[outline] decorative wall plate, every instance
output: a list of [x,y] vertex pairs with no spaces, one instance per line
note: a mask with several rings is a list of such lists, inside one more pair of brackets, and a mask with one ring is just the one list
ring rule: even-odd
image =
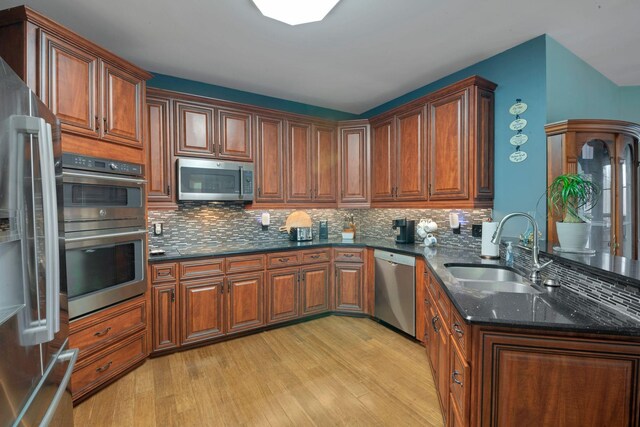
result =
[[511,130],[516,131],[523,129],[527,124],[527,120],[525,119],[520,118],[511,122],[509,126]]
[[513,115],[518,115],[524,113],[527,109],[528,107],[526,103],[522,102],[518,102],[514,104],[509,108],[509,113]]
[[520,133],[517,134],[513,136],[512,136],[510,140],[510,144],[514,146],[520,146],[525,144],[528,140],[528,136],[524,134]]
[[522,151],[516,151],[509,156],[509,160],[514,163],[518,163],[522,162],[527,159],[528,156],[526,152]]

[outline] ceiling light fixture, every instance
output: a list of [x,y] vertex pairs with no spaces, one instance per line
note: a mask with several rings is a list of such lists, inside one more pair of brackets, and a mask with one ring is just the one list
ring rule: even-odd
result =
[[340,0],[253,0],[254,3],[264,16],[280,21],[293,26],[296,25],[320,21],[331,11]]

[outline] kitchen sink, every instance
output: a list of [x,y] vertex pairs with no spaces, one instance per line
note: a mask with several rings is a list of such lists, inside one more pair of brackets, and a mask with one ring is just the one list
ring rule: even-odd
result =
[[522,293],[539,294],[541,292],[532,287],[526,279],[516,272],[510,269],[498,266],[481,265],[473,264],[444,264],[447,269],[459,282],[463,287],[480,291],[491,292]]

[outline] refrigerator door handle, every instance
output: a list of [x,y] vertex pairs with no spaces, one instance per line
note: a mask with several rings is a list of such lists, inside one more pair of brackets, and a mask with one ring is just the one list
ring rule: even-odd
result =
[[58,408],[60,402],[67,389],[78,355],[79,351],[78,349],[71,349],[58,354],[57,363],[69,362],[67,369],[53,398],[50,405],[42,419],[40,425],[43,426],[48,426],[51,422]]
[[36,324],[23,330],[23,335],[30,344],[39,344],[53,340],[56,332],[60,331],[60,276],[56,184],[51,127],[43,118],[28,116],[11,116],[11,123],[13,132],[27,134],[37,138],[38,144],[42,182],[42,197],[44,224],[45,250],[45,297],[46,317]]

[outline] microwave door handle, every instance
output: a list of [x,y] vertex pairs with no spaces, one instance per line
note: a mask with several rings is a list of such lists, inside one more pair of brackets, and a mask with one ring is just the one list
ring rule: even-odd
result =
[[44,224],[45,268],[45,317],[35,324],[31,324],[22,331],[22,337],[25,345],[33,345],[47,342],[53,340],[56,332],[60,330],[60,279],[58,221],[57,207],[56,186],[51,127],[43,118],[28,116],[11,116],[11,124],[14,134],[24,133],[37,138],[39,152],[42,193],[42,200]]
[[243,175],[244,166],[239,166],[240,185],[239,190],[239,198],[242,199],[243,199],[244,194]]

